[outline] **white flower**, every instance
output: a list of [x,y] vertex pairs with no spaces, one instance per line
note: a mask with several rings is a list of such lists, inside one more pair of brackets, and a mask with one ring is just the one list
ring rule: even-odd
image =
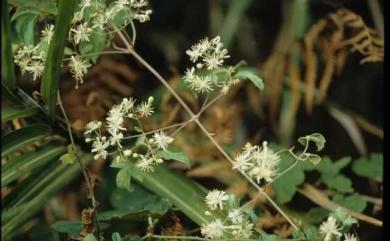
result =
[[152,14],[152,10],[149,9],[144,11],[138,11],[140,12],[134,15],[134,19],[136,19],[140,22],[142,23],[150,20],[150,15]]
[[237,224],[242,222],[243,220],[243,216],[242,211],[238,208],[236,209],[232,209],[234,210],[229,211],[228,216],[229,220],[234,224]]
[[223,59],[221,58],[216,54],[212,54],[207,56],[203,59],[207,67],[207,69],[212,70],[217,68],[223,64]]
[[108,114],[108,116],[106,119],[108,128],[111,133],[115,133],[121,130],[125,130],[127,129],[123,127],[123,123],[124,121],[122,109],[120,105],[117,105],[112,107]]
[[109,129],[109,132],[111,136],[110,139],[110,144],[112,145],[116,145],[120,148],[122,148],[122,146],[120,142],[123,138],[124,137],[123,133],[115,131],[114,131],[111,129]]
[[235,169],[239,168],[239,169],[244,171],[248,169],[254,165],[254,164],[250,162],[250,158],[251,152],[249,151],[245,151],[241,153],[234,159],[233,169]]
[[41,31],[42,36],[41,37],[41,41],[48,43],[50,43],[51,40],[54,32],[54,25],[52,24],[48,25],[46,25],[45,29]]
[[191,49],[186,51],[186,54],[189,55],[190,59],[192,62],[196,62],[198,59],[199,58],[200,58],[202,54],[197,46],[193,46],[192,48],[191,46]]
[[214,190],[208,193],[205,199],[205,201],[207,205],[211,210],[215,210],[219,205],[219,207],[222,211],[223,207],[223,201],[225,201],[229,199],[228,195],[226,195],[224,191]]
[[95,152],[96,152],[96,156],[95,154],[94,158],[96,160],[99,158],[106,159],[108,153],[106,150],[110,143],[107,141],[105,137],[99,138],[99,137],[93,142],[92,147],[94,148],[90,151]]
[[87,62],[83,60],[80,60],[79,57],[71,56],[71,60],[69,64],[70,71],[75,79],[76,79],[76,88],[78,88],[78,82],[83,83],[83,77],[88,71],[88,69],[91,65]]
[[254,225],[248,221],[245,221],[245,222],[234,225],[228,227],[231,229],[232,229],[232,233],[235,237],[236,238],[242,238],[247,239],[251,237],[253,233],[253,227]]
[[29,65],[25,69],[33,74],[33,79],[34,81],[39,77],[41,76],[44,70],[44,63],[41,61],[31,61]]
[[84,133],[84,135],[89,134],[96,130],[100,128],[102,124],[102,122],[94,120],[95,121],[92,121],[87,124],[85,128],[87,130]]
[[144,117],[151,115],[153,113],[153,109],[152,105],[153,101],[153,97],[149,97],[148,101],[147,102],[143,102],[137,106],[137,112],[141,118]]
[[193,66],[191,69],[187,69],[185,73],[184,81],[189,82],[190,82],[194,79],[192,78],[195,78],[195,74],[194,73],[195,69]]
[[92,30],[91,28],[87,27],[87,22],[80,24],[75,28],[71,28],[71,30],[70,30],[73,34],[73,40],[75,44],[79,44],[79,43],[84,41],[89,42],[89,37]]
[[346,241],[357,241],[357,239],[355,235],[353,234],[344,234],[345,239],[343,240]]
[[131,0],[131,7],[134,8],[139,8],[146,7],[148,5],[148,1],[144,0]]
[[220,219],[216,219],[216,220],[206,225],[202,225],[201,230],[202,236],[203,234],[206,238],[215,239],[221,238],[223,234],[223,232],[225,228],[223,224]]
[[324,241],[332,241],[334,237],[339,238],[343,235],[340,233],[340,229],[338,226],[336,219],[330,216],[327,220],[323,222],[319,228],[319,230],[320,234],[324,237]]
[[83,9],[91,6],[91,0],[82,0],[79,6]]
[[135,100],[132,98],[126,99],[128,98],[124,98],[122,101],[121,105],[123,110],[125,113],[129,113],[132,109],[133,111],[134,103],[135,105]]
[[163,131],[162,131],[155,133],[153,136],[155,144],[160,148],[164,150],[166,150],[166,149],[170,143],[172,143],[173,140],[174,139],[169,136]]
[[118,0],[115,2],[118,8],[121,9],[126,8],[124,7],[129,6],[131,1],[127,0]]
[[154,170],[153,163],[154,165],[154,161],[153,158],[148,158],[144,156],[141,156],[141,158],[136,164],[136,166],[142,170],[142,171],[146,172],[150,172]]

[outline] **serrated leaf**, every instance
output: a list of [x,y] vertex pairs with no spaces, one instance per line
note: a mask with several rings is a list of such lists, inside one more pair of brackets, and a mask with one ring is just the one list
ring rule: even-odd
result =
[[264,88],[263,80],[260,77],[257,70],[253,68],[245,67],[246,68],[241,68],[237,70],[236,74],[234,76],[239,79],[249,79],[261,92]]
[[[287,173],[277,179],[271,184],[273,189],[275,193],[275,197],[278,202],[279,203],[283,204],[291,201],[297,190],[297,187],[304,182],[305,175],[302,166],[297,165]],[[282,172],[289,167],[295,162],[290,155],[285,154],[281,154],[281,160],[279,168],[279,172]]]
[[321,223],[329,214],[329,212],[327,209],[320,207],[314,207],[316,208],[312,208],[307,212],[305,213],[305,217],[312,223],[317,224]]
[[320,173],[330,175],[330,174],[334,175],[339,173],[341,169],[342,169],[348,165],[351,161],[351,158],[349,157],[344,157],[334,162],[328,157],[326,156],[324,157],[323,157],[321,162],[316,166],[316,168]]
[[332,201],[336,203],[337,203],[343,207],[350,209],[357,212],[362,213],[365,209],[367,205],[367,201],[360,195],[356,193],[355,193],[351,195],[347,195],[337,194],[333,197]]
[[129,191],[131,191],[131,173],[130,169],[124,168],[121,168],[117,174],[116,179],[116,183],[119,188],[121,188],[125,189]]
[[382,181],[383,177],[383,154],[381,153],[374,153],[370,155],[370,158],[360,158],[354,161],[352,166],[352,170],[358,175],[362,177],[373,178]]
[[190,167],[190,161],[186,154],[182,152],[174,152],[167,150],[162,150],[157,153],[157,155],[166,160],[173,160],[178,161],[184,164],[188,167]]
[[328,174],[324,174],[321,176],[321,180],[330,188],[339,191],[339,192],[348,193],[353,191],[352,185],[352,181],[348,178],[345,176],[341,174],[334,175]]
[[310,141],[314,143],[316,145],[317,149],[317,151],[321,151],[324,148],[326,141],[322,134],[318,133],[313,133],[313,134],[298,138],[298,142],[304,146],[306,146]]

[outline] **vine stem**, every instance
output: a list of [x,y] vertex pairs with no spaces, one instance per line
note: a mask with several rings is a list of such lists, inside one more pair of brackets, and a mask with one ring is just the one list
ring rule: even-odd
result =
[[[203,238],[195,236],[180,236],[162,235],[148,234],[141,238],[143,240],[149,238],[168,239],[186,240],[211,241],[209,240],[218,241],[257,241],[260,239],[222,239],[224,240],[213,239]],[[289,241],[297,241],[302,239],[289,239]]]
[[[198,126],[214,145],[227,160],[233,165],[233,160],[225,151],[207,130],[192,111],[189,107],[184,101],[169,84],[157,71],[136,52],[129,42],[125,37],[121,31],[116,32],[122,40],[126,46],[127,52],[133,56],[154,75],[171,93],[186,111]],[[299,230],[299,229],[295,224],[288,216],[272,199],[268,194],[264,192],[264,190],[255,183],[247,174],[240,170],[238,170],[258,191],[266,197],[266,198],[273,206],[290,224],[294,229]]]
[[97,205],[96,199],[94,193],[94,189],[93,189],[90,177],[85,166],[81,160],[78,154],[74,140],[69,120],[68,118],[62,102],[59,90],[57,90],[57,98],[59,106],[64,117],[67,128],[68,133],[71,143],[73,151],[75,155],[77,161],[82,171],[85,181],[86,181],[88,190],[90,195],[91,203],[92,206],[94,211],[94,219],[96,226],[98,236],[100,240],[100,231],[99,224],[97,218],[97,213],[96,209]]

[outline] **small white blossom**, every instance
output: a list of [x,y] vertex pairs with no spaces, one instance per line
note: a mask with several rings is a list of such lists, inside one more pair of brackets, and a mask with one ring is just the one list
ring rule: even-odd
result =
[[108,154],[109,153],[105,150],[107,149],[110,143],[107,141],[105,137],[99,138],[99,137],[93,142],[92,147],[94,148],[90,151],[95,152],[96,152],[96,155],[94,157],[95,160],[99,158],[106,159]]
[[141,158],[136,164],[136,166],[142,170],[142,171],[146,172],[150,172],[154,170],[153,163],[154,165],[154,160],[152,158],[148,158],[144,156],[141,156]]
[[102,126],[102,122],[98,121],[94,120],[96,121],[92,121],[87,124],[85,128],[87,130],[84,132],[84,136],[85,135],[89,134],[98,129]]
[[48,25],[47,25],[44,30],[41,31],[41,41],[48,43],[50,43],[51,40],[54,33],[54,25],[52,24]]
[[238,208],[236,209],[232,209],[234,210],[229,211],[228,216],[229,220],[234,224],[237,224],[242,222],[243,220],[243,215],[242,211]]
[[83,77],[88,71],[88,69],[91,65],[87,62],[83,60],[82,61],[79,57],[71,56],[71,60],[69,63],[70,72],[71,72],[73,76],[76,80],[76,88],[78,88],[78,82],[83,83]]
[[245,221],[245,222],[233,225],[232,224],[229,228],[233,231],[230,232],[236,237],[234,238],[242,238],[246,239],[251,237],[253,233],[253,227],[254,225],[248,221]]
[[82,0],[79,6],[83,9],[91,6],[91,0]]
[[36,61],[31,61],[29,65],[25,69],[31,73],[33,74],[33,79],[34,81],[41,76],[44,70],[44,63],[42,61],[38,61],[34,60]]
[[345,239],[343,240],[346,241],[357,241],[357,239],[355,235],[353,234],[344,234]]
[[152,105],[153,101],[153,97],[149,97],[148,101],[147,102],[143,102],[137,106],[136,111],[137,109],[137,112],[141,118],[144,117],[150,116],[153,112],[153,108]]
[[122,147],[121,143],[120,143],[124,136],[123,133],[114,131],[110,129],[109,128],[109,132],[111,136],[110,139],[110,144],[112,145],[116,145],[120,148],[122,148]]
[[79,44],[81,42],[89,42],[90,33],[93,31],[92,28],[87,27],[88,24],[86,22],[81,24],[80,24],[75,28],[71,28],[71,30],[70,30],[73,34],[73,40],[75,44]]
[[334,237],[338,238],[339,239],[342,235],[338,226],[336,219],[330,216],[330,217],[320,225],[319,230],[320,234],[324,237],[324,241],[332,241]]
[[150,15],[152,14],[152,10],[149,9],[144,11],[138,11],[140,12],[134,15],[134,19],[135,19],[142,23],[150,20]]
[[123,125],[124,121],[122,109],[120,105],[117,105],[112,107],[108,114],[108,116],[106,119],[108,128],[111,133],[115,133],[122,130],[126,130],[125,126],[124,128]]
[[206,238],[215,239],[221,238],[223,234],[225,228],[221,220],[220,219],[216,219],[216,220],[206,225],[203,225],[201,228],[201,232]]
[[223,207],[223,202],[229,199],[228,195],[226,195],[224,191],[214,190],[208,193],[205,199],[205,201],[207,205],[211,210],[215,210],[219,205],[219,207],[222,211]]
[[166,149],[171,142],[172,144],[173,138],[167,135],[164,131],[162,131],[155,133],[153,136],[155,144],[160,148],[164,150],[166,150]]

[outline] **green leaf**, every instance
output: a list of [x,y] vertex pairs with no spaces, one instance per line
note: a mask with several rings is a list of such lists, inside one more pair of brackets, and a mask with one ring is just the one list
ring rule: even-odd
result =
[[316,145],[317,149],[317,151],[321,151],[324,148],[326,141],[322,134],[318,133],[313,133],[313,134],[302,137],[299,137],[298,142],[304,146],[306,146],[311,140]]
[[46,136],[51,132],[51,128],[49,126],[40,124],[34,124],[14,131],[5,135],[2,139],[3,144],[2,147],[2,151],[1,156],[4,157],[19,149],[23,148],[25,146]]
[[328,157],[324,156],[326,157],[323,157],[321,162],[316,166],[318,171],[323,174],[330,174],[334,175],[339,173],[341,169],[342,169],[348,165],[351,161],[351,158],[349,157],[345,157],[338,160],[334,162]]
[[83,240],[84,241],[97,241],[96,237],[91,233],[90,233],[84,237]]
[[[283,204],[291,201],[297,190],[297,187],[304,182],[305,175],[302,166],[297,165],[287,173],[277,179],[272,183],[272,187],[275,192],[275,197],[278,203]],[[281,153],[281,160],[279,168],[279,172],[282,172],[289,167],[295,162],[290,155],[286,153]]]
[[119,188],[121,188],[125,189],[129,191],[131,191],[131,172],[130,170],[126,168],[121,168],[117,174],[116,179],[116,183]]
[[239,68],[235,75],[236,78],[241,79],[249,79],[261,92],[264,88],[263,80],[259,77],[259,75],[257,69],[253,68],[246,67],[244,68]]
[[1,118],[2,122],[4,122],[17,118],[24,118],[32,116],[38,113],[39,112],[39,108],[35,107],[15,106],[7,106],[1,108]]
[[169,209],[171,205],[169,202],[147,191],[139,185],[134,184],[131,192],[126,191],[122,189],[115,189],[111,195],[111,204],[116,209],[103,212],[99,212],[98,219],[103,221],[108,220],[117,220],[117,219],[130,221],[143,220],[147,219],[150,216],[161,216],[166,213]]
[[48,113],[53,121],[55,117],[55,111],[57,94],[60,74],[60,70],[62,63],[66,38],[67,38],[70,26],[70,22],[78,2],[77,0],[60,0],[58,7],[58,14],[56,18],[53,36],[49,48],[47,55],[46,62],[41,84],[41,94],[46,105],[47,103]]
[[347,195],[337,194],[335,195],[332,200],[342,206],[346,208],[348,208],[357,212],[362,213],[365,209],[367,205],[367,201],[360,195],[356,193],[355,193],[351,195]]
[[1,186],[5,186],[19,177],[27,173],[28,173],[37,168],[44,165],[58,156],[65,151],[64,147],[52,143],[45,146],[34,151],[27,152],[20,157],[15,160],[10,160],[2,166]]
[[373,178],[382,181],[383,175],[383,154],[381,153],[374,153],[370,155],[370,158],[360,158],[354,161],[352,166],[352,170],[358,175],[362,177]]
[[178,161],[184,164],[188,167],[190,167],[190,161],[186,154],[182,152],[174,152],[167,150],[162,150],[157,153],[157,155],[166,160],[173,160]]
[[73,164],[76,159],[76,158],[75,154],[70,153],[66,153],[62,155],[59,159],[62,163],[62,164],[66,165],[70,165]]
[[308,153],[304,153],[302,158],[306,160],[307,161],[311,162],[314,165],[318,165],[321,161],[321,157],[319,155]]
[[316,208],[311,208],[306,214],[305,212],[305,217],[312,223],[317,224],[321,223],[324,219],[326,219],[329,214],[329,212],[328,210],[321,207],[314,207]]
[[72,235],[76,235],[80,233],[82,229],[82,223],[78,221],[77,222],[71,221],[58,221],[53,224],[52,224],[51,228],[56,231],[62,233],[67,233]]
[[37,19],[38,21],[38,16],[34,14],[30,14],[26,15],[22,15],[25,16],[20,24],[19,35],[24,45],[28,46],[30,45],[34,45],[34,30],[36,25]]
[[122,239],[119,233],[117,232],[113,232],[111,238],[112,236],[112,241],[122,241]]
[[11,45],[11,31],[9,17],[9,10],[7,0],[2,0],[1,7],[1,64],[1,69],[2,81],[4,80],[5,86],[10,90],[14,90],[16,87],[16,79],[15,74],[13,57]]
[[347,193],[353,192],[352,183],[352,181],[348,178],[345,176],[341,174],[334,175],[330,174],[323,174],[321,177],[321,179],[328,187],[338,191],[340,192]]

